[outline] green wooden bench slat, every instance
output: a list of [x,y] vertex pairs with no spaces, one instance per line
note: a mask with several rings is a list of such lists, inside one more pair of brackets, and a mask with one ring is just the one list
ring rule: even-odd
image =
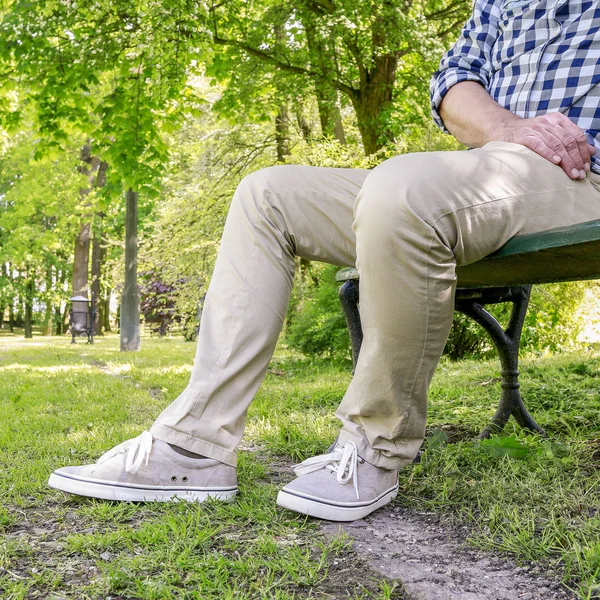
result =
[[[496,252],[478,262],[457,268],[458,286],[463,288],[476,287],[495,287],[580,280],[600,279],[600,219],[589,222],[516,237],[512,239]],[[340,282],[358,278],[358,271],[354,268],[339,270],[335,279]]]

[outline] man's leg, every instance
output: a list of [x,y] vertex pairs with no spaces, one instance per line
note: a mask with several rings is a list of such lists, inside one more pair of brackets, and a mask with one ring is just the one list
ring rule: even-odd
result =
[[332,169],[297,166],[278,166],[259,171],[242,180],[231,205],[203,312],[194,367],[188,387],[159,417],[148,434],[127,442],[106,454],[97,465],[59,469],[50,479],[50,485],[69,492],[111,499],[167,499],[172,496],[202,500],[208,495],[227,499],[236,493],[236,448],[242,435],[248,406],[263,379],[284,321],[292,285],[295,256],[349,266],[355,263],[355,238],[352,228],[354,202],[368,171],[349,169]]
[[[456,265],[472,263],[501,247],[513,236],[600,218],[600,177],[591,173],[585,181],[572,181],[559,168],[522,146],[495,141],[478,150],[405,155],[388,160],[369,174],[358,197],[356,207],[357,266],[360,273],[360,310],[364,337],[355,375],[337,413],[343,424],[338,452],[323,460],[312,459],[298,469],[299,478],[282,490],[278,501],[289,508],[328,519],[345,520],[359,518],[389,501],[395,494],[391,473],[413,460],[424,438],[427,406],[427,388],[444,347],[453,316]],[[367,462],[353,461],[354,447],[358,456]]]
[[352,229],[354,201],[368,172],[360,170],[285,166],[265,169],[249,176],[241,183],[232,202],[221,242],[221,247],[204,306],[194,367],[188,387],[158,418],[151,431],[157,438],[230,465],[236,465],[235,450],[242,436],[248,407],[264,377],[284,321],[291,291],[295,256],[341,265],[353,265],[355,261],[355,239]]

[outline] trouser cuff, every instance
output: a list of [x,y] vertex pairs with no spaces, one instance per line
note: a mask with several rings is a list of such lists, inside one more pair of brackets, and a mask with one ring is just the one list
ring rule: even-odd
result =
[[155,423],[150,429],[150,433],[156,438],[169,444],[175,445],[190,452],[196,453],[218,461],[233,467],[237,467],[237,454],[203,440],[161,424]]
[[[346,430],[347,429],[341,429],[338,439],[338,443],[342,445],[351,440],[356,446],[358,450],[358,454],[367,462],[375,466],[391,470],[399,470],[405,467],[411,463],[416,455],[421,444],[422,440],[415,444],[416,440],[407,440],[405,456],[390,456],[388,453],[373,449],[366,438]],[[396,441],[395,446],[401,451],[403,446],[402,441]],[[413,455],[413,448],[416,448]]]

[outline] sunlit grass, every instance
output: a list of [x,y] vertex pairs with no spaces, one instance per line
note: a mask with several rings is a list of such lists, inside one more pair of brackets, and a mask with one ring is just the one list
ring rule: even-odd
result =
[[[281,347],[249,412],[239,467],[241,497],[231,504],[153,506],[105,503],[65,496],[46,487],[47,476],[55,467],[94,461],[103,451],[149,427],[158,413],[186,387],[196,347],[177,339],[144,339],[140,353],[119,353],[117,337],[100,338],[94,345],[70,345],[67,338],[15,342],[0,335],[0,486],[3,506],[0,510],[0,597],[13,599],[44,592],[51,598],[92,598],[112,596],[150,598],[324,598],[334,574],[333,557],[348,551],[348,540],[326,540],[312,521],[275,508],[275,497],[283,479],[292,475],[270,470],[270,462],[290,464],[326,449],[338,433],[338,423],[333,414],[350,380],[350,365],[306,360]],[[526,358],[521,365],[522,392],[532,413],[549,434],[548,440],[522,432],[511,422],[504,434],[485,446],[474,439],[492,416],[500,393],[497,362],[442,363],[432,384],[430,398],[430,436],[420,463],[401,472],[399,504],[447,514],[474,527],[470,543],[480,548],[510,555],[518,561],[537,561],[547,573],[560,577],[583,598],[591,598],[600,584],[600,355],[593,351],[584,354]],[[399,590],[379,578],[363,590],[356,579],[346,585],[351,598],[399,598]]]
[[[138,598],[259,599],[326,598],[330,580],[347,589],[348,598],[401,598],[399,587],[372,573],[365,580],[363,568],[354,575],[335,574],[334,559],[341,554],[354,556],[345,538],[324,538],[312,521],[276,508],[275,500],[280,484],[274,482],[267,463],[252,452],[241,452],[238,471],[241,494],[234,503],[145,505],[111,503],[65,496],[46,487],[48,475],[59,466],[91,462],[110,447],[147,429],[159,412],[185,388],[196,347],[177,339],[144,339],[141,352],[120,354],[116,336],[99,337],[94,345],[69,345],[69,338],[19,340],[0,335],[0,486],[2,501],[0,512],[0,598],[10,600],[35,596],[51,598]],[[305,363],[296,359],[285,363],[286,374],[282,376],[276,363],[252,410],[244,446],[258,448],[263,457],[271,451],[291,458],[323,445],[335,432],[330,408],[338,400],[349,375],[335,368],[318,367],[310,377]],[[316,403],[321,423],[305,433],[308,444],[301,447],[302,414],[312,409]]]

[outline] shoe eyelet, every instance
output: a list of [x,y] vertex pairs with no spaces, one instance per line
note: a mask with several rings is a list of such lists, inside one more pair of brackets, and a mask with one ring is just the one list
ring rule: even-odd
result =
[[365,463],[365,459],[364,459],[360,457],[358,457],[358,461],[360,464],[364,464]]
[[172,476],[171,479],[172,483],[173,482],[177,481],[177,477],[176,476]]
[[182,482],[184,482],[184,483],[188,481],[188,477],[187,476],[183,476],[185,477],[182,477]]

